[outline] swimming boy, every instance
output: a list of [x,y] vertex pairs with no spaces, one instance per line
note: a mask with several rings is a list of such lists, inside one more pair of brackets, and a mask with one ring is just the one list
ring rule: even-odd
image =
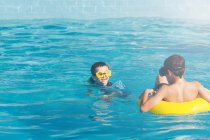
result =
[[164,65],[161,69],[160,69],[158,77],[157,75],[156,88],[157,92],[151,96],[151,93],[155,93],[153,89],[149,89],[145,90],[142,96],[141,100],[141,104],[140,108],[141,112],[146,112],[148,111],[156,105],[162,100],[168,101],[171,102],[184,102],[191,101],[197,98],[198,97],[200,97],[204,99],[209,102],[210,102],[210,94],[206,88],[202,86],[199,82],[193,81],[194,82],[189,82],[185,81],[184,77],[185,67],[185,61],[183,57],[179,55],[172,55],[165,60]]
[[89,78],[89,82],[90,84],[94,84],[104,86],[109,86],[113,85],[109,82],[109,78],[111,75],[111,70],[109,70],[109,66],[106,63],[102,62],[97,62],[93,64],[91,68],[91,72],[92,76]]
[[[113,96],[124,97],[128,95],[129,93],[123,88],[125,88],[122,82],[121,81],[115,82],[113,85],[110,81],[109,83],[109,78],[112,74],[111,70],[109,70],[109,66],[104,62],[97,62],[93,64],[91,68],[91,72],[92,76],[90,77],[88,81],[91,85],[95,85],[103,87],[99,90],[105,93],[97,99],[104,100],[110,100]],[[91,91],[89,88],[88,95],[91,95]]]
[[[91,85],[95,85],[100,86],[103,88],[100,90],[106,93],[108,93],[107,89],[107,87],[111,86],[112,84],[113,83],[109,82],[109,77],[110,77],[112,73],[111,74],[111,70],[109,70],[109,66],[104,62],[98,62],[94,63],[91,67],[91,72],[92,76],[90,77],[88,81]],[[98,98],[98,99],[103,100],[110,100],[111,98],[115,93],[109,93],[110,94],[103,95]],[[88,95],[91,95],[91,91],[92,90],[88,89]]]

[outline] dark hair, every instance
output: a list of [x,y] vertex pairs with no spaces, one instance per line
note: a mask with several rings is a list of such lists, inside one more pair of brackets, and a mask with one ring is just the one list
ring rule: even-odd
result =
[[179,55],[174,54],[176,55],[173,55],[167,58],[164,63],[164,68],[168,69],[174,73],[175,75],[180,77],[180,79],[183,75],[185,71],[185,61],[183,57]]
[[105,66],[110,67],[104,62],[95,62],[91,67],[91,71],[92,75],[94,75],[95,77],[96,72],[96,68],[99,67]]
[[159,74],[160,76],[164,76],[168,75],[168,71],[167,70],[164,66],[159,69]]

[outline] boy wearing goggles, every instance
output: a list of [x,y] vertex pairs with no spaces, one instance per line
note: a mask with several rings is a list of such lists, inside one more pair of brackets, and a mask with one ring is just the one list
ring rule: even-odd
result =
[[109,82],[109,78],[111,75],[111,70],[109,70],[109,66],[106,63],[102,62],[97,62],[93,64],[91,68],[91,72],[92,76],[89,78],[89,82],[92,84],[96,84],[104,86],[109,86],[113,85]]
[[142,95],[140,108],[141,112],[147,112],[162,100],[164,100],[170,102],[182,102],[191,101],[197,98],[198,97],[200,97],[204,99],[209,102],[210,102],[210,95],[207,89],[204,87],[198,82],[197,81],[189,82],[184,79],[185,65],[185,61],[183,57],[179,55],[172,55],[165,60],[164,65],[160,70],[158,76],[157,75],[156,87],[156,91],[155,93],[153,89],[146,89]]

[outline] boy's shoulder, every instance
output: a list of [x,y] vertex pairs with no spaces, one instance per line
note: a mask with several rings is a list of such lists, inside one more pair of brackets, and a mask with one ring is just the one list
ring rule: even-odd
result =
[[107,85],[108,86],[112,86],[113,85],[112,82],[108,82]]
[[201,83],[197,81],[190,81],[192,82],[187,82],[186,81],[187,85],[195,87],[200,87],[201,85]]
[[88,79],[88,83],[91,84],[95,84],[96,83],[94,79],[91,77]]

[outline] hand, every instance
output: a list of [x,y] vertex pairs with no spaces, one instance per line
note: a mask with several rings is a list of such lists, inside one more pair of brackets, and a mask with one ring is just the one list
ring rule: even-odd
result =
[[152,94],[156,92],[152,89],[146,89],[139,97],[140,100],[142,97],[143,96],[147,96],[147,98],[150,93]]
[[107,95],[103,95],[98,98],[99,100],[108,101],[111,99],[111,96]]
[[152,95],[154,91],[153,89],[146,89],[144,93],[144,94],[148,94],[147,95],[151,93]]

